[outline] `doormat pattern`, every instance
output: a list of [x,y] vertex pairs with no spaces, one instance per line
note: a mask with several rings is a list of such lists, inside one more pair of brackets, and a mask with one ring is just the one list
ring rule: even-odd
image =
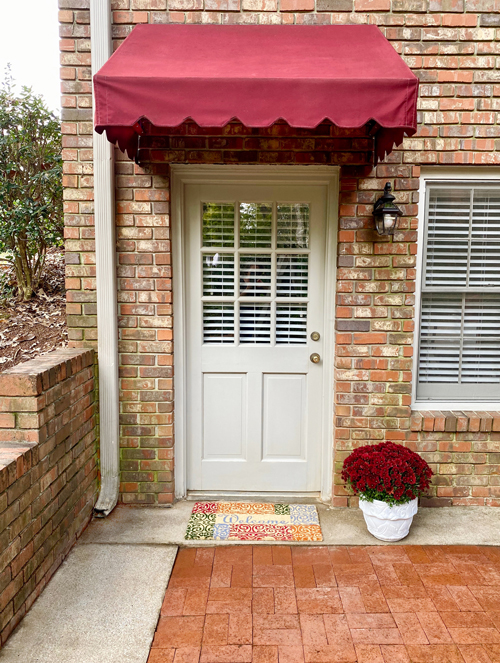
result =
[[256,541],[260,540],[281,541],[322,541],[323,539],[317,511],[315,505],[297,504],[283,504],[228,502],[195,502],[184,539],[191,540],[227,540]]

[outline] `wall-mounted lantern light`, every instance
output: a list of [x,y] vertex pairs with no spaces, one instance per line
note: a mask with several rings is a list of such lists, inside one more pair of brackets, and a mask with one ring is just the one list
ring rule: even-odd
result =
[[388,181],[384,188],[384,194],[375,202],[373,214],[374,216],[376,229],[379,235],[393,235],[396,229],[398,217],[402,215],[402,211],[393,202],[395,198],[391,193],[392,188],[390,183]]

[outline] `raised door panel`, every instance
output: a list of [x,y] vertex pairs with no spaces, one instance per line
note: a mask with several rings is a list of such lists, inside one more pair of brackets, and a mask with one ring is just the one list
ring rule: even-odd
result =
[[243,374],[203,374],[203,460],[220,459],[244,459],[246,454],[246,428],[245,413],[247,397],[247,390],[246,386],[247,376]]
[[263,459],[267,461],[288,460],[305,460],[306,454],[305,446],[306,416],[306,399],[307,375],[274,375],[264,374],[263,379]]

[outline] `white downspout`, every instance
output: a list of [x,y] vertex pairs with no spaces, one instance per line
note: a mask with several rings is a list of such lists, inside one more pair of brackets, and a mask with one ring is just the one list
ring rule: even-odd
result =
[[[94,205],[97,298],[100,447],[101,490],[95,507],[95,516],[106,517],[117,503],[119,491],[119,401],[117,287],[114,200],[114,147],[107,141],[106,136],[93,133]],[[111,11],[109,0],[90,0],[91,54],[92,71],[93,75],[102,67],[112,54]]]

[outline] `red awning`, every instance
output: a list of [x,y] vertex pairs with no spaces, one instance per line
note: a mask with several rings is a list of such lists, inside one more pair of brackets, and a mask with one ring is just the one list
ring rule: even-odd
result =
[[248,127],[268,127],[280,119],[297,128],[313,128],[327,119],[342,128],[358,128],[373,120],[379,128],[377,134],[377,156],[381,158],[403,140],[403,134],[412,135],[416,132],[416,108],[418,80],[376,26],[294,26],[138,25],[94,78],[95,98],[95,129],[100,133],[106,130],[108,138],[133,157],[137,149],[138,123],[143,117],[157,127],[176,127],[189,118],[202,127],[220,127],[232,120],[238,120]]

